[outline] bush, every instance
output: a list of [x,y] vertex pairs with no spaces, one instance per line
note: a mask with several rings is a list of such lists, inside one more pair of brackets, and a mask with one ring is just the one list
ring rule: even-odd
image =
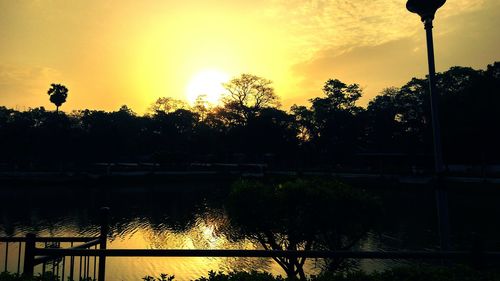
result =
[[360,271],[343,274],[336,274],[326,273],[317,277],[311,278],[311,281],[500,281],[500,276],[499,272],[487,271],[478,271],[466,266],[454,266],[450,267],[438,266],[406,266],[368,274]]
[[47,272],[42,276],[43,275],[38,275],[33,277],[29,277],[17,274],[15,273],[3,272],[1,273],[0,274],[0,281],[58,281],[59,277],[55,275],[51,272]]
[[[500,281],[500,272],[496,271],[478,271],[466,266],[454,266],[450,267],[432,266],[406,266],[392,269],[388,269],[381,272],[366,273],[362,271],[358,271],[343,273],[327,273],[317,276],[311,276],[307,281]],[[193,281],[291,281],[295,279],[284,278],[280,276],[274,276],[268,273],[262,272],[237,272],[227,273],[210,271],[207,277],[201,277]],[[144,279],[142,280],[162,281],[165,279]],[[167,281],[173,281],[173,275],[172,278]]]
[[[379,272],[368,273],[361,271],[356,271],[344,273],[325,273],[318,276],[310,276],[307,281],[500,281],[500,270],[492,271],[476,270],[466,266],[460,265],[448,267],[438,266],[422,266],[414,265],[389,269]],[[207,276],[196,279],[193,281],[291,281],[295,279],[284,278],[280,276],[273,276],[271,273],[251,271],[253,272],[233,272],[227,273],[210,271]],[[31,278],[6,272],[0,273],[0,281],[55,281],[59,279],[50,272],[45,273],[43,277],[39,275]],[[175,281],[174,275],[162,274],[157,278],[148,275],[141,279],[147,281]]]
[[253,272],[233,272],[226,274],[222,272],[217,272],[211,271],[208,273],[208,277],[202,277],[194,281],[281,281],[285,280],[280,276],[276,277],[269,273],[252,271]]
[[[4,272],[0,273],[0,281],[59,281],[60,277],[49,271],[43,274],[43,276],[40,274],[36,275],[38,276],[29,277],[15,273]],[[78,281],[94,281],[89,277],[87,278],[82,278]],[[68,278],[68,280],[66,281],[73,281]]]

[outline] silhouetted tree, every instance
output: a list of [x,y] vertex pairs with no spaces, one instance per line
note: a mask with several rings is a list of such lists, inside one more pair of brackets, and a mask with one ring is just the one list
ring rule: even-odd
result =
[[[355,190],[344,184],[334,181],[312,180],[297,180],[275,184],[266,184],[255,181],[242,181],[235,184],[227,202],[227,210],[229,218],[234,225],[238,227],[240,234],[259,243],[267,250],[311,250],[315,249],[328,250],[349,250],[365,236],[368,230],[375,226],[379,208],[378,201],[360,190]],[[303,268],[306,258],[291,258],[278,257],[273,258],[284,270],[289,278],[294,279],[298,275],[301,280],[306,280]],[[336,271],[342,264],[344,259],[336,259],[327,261],[328,270]]]
[[202,122],[207,118],[208,114],[212,111],[213,107],[213,105],[207,100],[207,96],[205,95],[199,95],[196,99],[194,103],[191,107],[191,111],[195,112],[200,118],[199,122]]
[[298,137],[303,143],[310,142],[311,138],[315,131],[314,124],[314,117],[313,112],[304,106],[293,105],[290,110],[293,115],[298,126]]
[[311,100],[312,104],[318,103],[319,106],[324,106],[323,103],[326,103],[330,110],[338,110],[348,111],[353,113],[361,109],[355,105],[356,101],[362,96],[362,91],[358,84],[346,84],[337,79],[330,79],[325,82],[323,88],[323,92],[326,96],[326,98],[316,98]]
[[162,113],[170,113],[175,111],[179,109],[187,109],[188,107],[187,103],[181,100],[176,99],[169,97],[159,97],[153,104],[152,103],[148,109],[148,113],[153,115],[161,112]]
[[56,112],[58,112],[58,108],[66,101],[68,94],[68,90],[64,85],[60,84],[55,84],[53,83],[47,93],[50,97],[50,101],[56,105]]
[[500,139],[495,129],[500,123],[500,113],[498,109],[500,98],[498,94],[500,82],[498,75],[500,66],[498,62],[488,66],[486,71],[478,71],[468,67],[453,67],[437,76],[437,86],[441,93],[441,117],[444,152],[445,158],[455,163],[459,161],[463,162],[487,164],[495,164],[498,160],[500,150],[498,146]]
[[348,85],[336,79],[331,79],[326,81],[322,91],[326,97],[319,97],[310,99],[311,104],[310,108],[303,106],[292,106],[291,110],[294,114],[299,125],[300,134],[300,138],[311,146],[325,161],[334,162],[341,162],[349,159],[360,144],[359,140],[361,131],[361,126],[358,116],[364,109],[355,105],[356,101],[361,97],[362,91],[357,84],[352,84]]
[[400,89],[395,87],[385,89],[368,104],[366,115],[367,115],[365,133],[367,148],[373,151],[383,152],[387,153],[392,152],[401,152],[403,145],[405,132],[407,132],[407,124],[409,120],[404,109],[400,99]]
[[[500,122],[500,115],[494,106],[499,102],[498,95],[492,94],[498,91],[499,78],[495,78],[494,69],[500,64],[496,63],[488,66],[486,71],[476,70],[466,67],[452,67],[447,71],[436,74],[436,83],[440,106],[440,118],[442,133],[444,157],[447,163],[484,163],[492,160],[497,152],[495,143],[498,139],[491,128]],[[430,122],[430,107],[427,80],[414,78],[400,88],[393,88],[387,89],[373,99],[368,105],[365,132],[365,137],[371,151],[400,152],[408,154],[421,154],[430,155],[432,151],[432,146]]]
[[[423,165],[429,164],[432,147],[430,120],[430,106],[428,90],[428,81],[424,79],[413,78],[400,88],[389,88],[385,89],[369,103],[366,113],[364,135],[366,147],[366,151],[389,155],[399,155],[399,161],[407,161],[408,166]],[[400,171],[404,166],[399,166]],[[393,157],[392,162],[397,161]]]
[[[408,167],[415,165],[418,159],[431,162],[432,144],[427,79],[414,78],[399,88],[394,87],[385,89],[369,103],[366,111],[355,104],[363,92],[357,84],[347,84],[335,79],[327,80],[323,87],[323,96],[310,99],[310,106],[294,105],[288,113],[278,109],[278,100],[269,80],[251,74],[244,74],[225,84],[228,91],[222,106],[212,108],[202,98],[191,107],[180,101],[169,98],[159,98],[145,116],[139,116],[126,106],[111,112],[92,110],[76,111],[68,115],[57,111],[67,98],[67,88],[59,84],[52,84],[48,92],[50,99],[57,107],[55,112],[48,112],[42,107],[20,111],[0,106],[0,155],[4,156],[0,161],[17,164],[21,167],[54,161],[53,151],[66,151],[61,157],[87,163],[94,161],[152,161],[156,155],[167,155],[162,159],[202,159],[215,159],[219,161],[250,161],[283,164],[285,168],[299,167],[310,168],[315,165],[319,167],[349,168],[349,164],[364,165],[354,162],[361,157],[379,157],[374,155],[391,155],[408,158]],[[500,156],[499,139],[496,128],[500,121],[500,112],[497,108],[500,103],[500,62],[495,62],[482,71],[466,67],[454,67],[435,76],[439,97],[444,158],[447,163],[495,164]]]
[[232,79],[227,83],[222,84],[227,91],[227,92],[222,99],[226,110],[235,115],[237,115],[246,122],[252,117],[256,115],[259,110],[268,107],[275,107],[279,106],[279,101],[278,96],[274,93],[274,89],[271,87],[272,81],[266,79],[252,74],[241,74],[241,76]]
[[153,130],[157,144],[155,154],[157,160],[167,164],[183,164],[189,162],[189,155],[192,145],[193,140],[196,136],[196,128],[200,117],[195,113],[185,109],[179,109],[170,113],[164,113],[160,112],[153,117]]

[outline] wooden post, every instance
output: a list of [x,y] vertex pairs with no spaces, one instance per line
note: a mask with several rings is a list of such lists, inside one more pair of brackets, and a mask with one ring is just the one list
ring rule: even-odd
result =
[[32,277],[34,273],[34,258],[35,260],[34,252],[36,245],[36,234],[32,233],[27,233],[26,236],[25,249],[24,258],[23,275],[28,277]]
[[[109,208],[107,207],[102,207],[100,210],[100,248],[102,250],[106,250],[108,232],[109,228]],[[101,254],[99,257],[98,281],[105,281],[106,254]]]

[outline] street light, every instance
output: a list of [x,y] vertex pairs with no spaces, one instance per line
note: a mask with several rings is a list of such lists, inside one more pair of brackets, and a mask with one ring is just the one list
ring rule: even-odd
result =
[[445,4],[446,0],[408,0],[405,7],[411,12],[419,15],[424,25],[426,32],[429,76],[429,86],[432,126],[433,133],[434,155],[435,171],[437,179],[436,200],[438,215],[438,222],[441,250],[449,250],[450,243],[449,240],[449,223],[448,212],[447,193],[442,187],[441,180],[444,169],[442,153],[441,135],[438,112],[438,98],[435,83],[435,67],[432,28],[432,23],[436,10]]
[[433,20],[434,19],[434,15],[438,8],[439,8],[445,4],[446,0],[409,0],[406,5],[407,9],[412,13],[416,13],[421,16],[423,22],[427,19]]

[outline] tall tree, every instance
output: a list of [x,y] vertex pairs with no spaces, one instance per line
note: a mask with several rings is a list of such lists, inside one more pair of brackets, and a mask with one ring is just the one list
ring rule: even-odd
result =
[[316,98],[312,100],[314,106],[315,102],[319,103],[321,99],[322,101],[327,103],[328,107],[332,110],[343,110],[352,112],[358,109],[355,104],[358,99],[362,96],[362,90],[358,84],[346,84],[337,79],[330,79],[325,82],[323,88],[323,92],[326,96],[326,98]]
[[360,107],[356,106],[356,101],[362,96],[362,90],[358,84],[346,84],[337,79],[330,79],[324,83],[323,89],[324,97],[319,97],[310,99],[311,105],[309,109],[303,106],[293,106],[291,109],[295,116],[296,120],[299,125],[300,137],[303,141],[310,144],[322,156],[317,158],[330,162],[339,162],[350,159],[355,150],[360,145],[359,138],[360,132],[359,115],[364,110]]
[[191,107],[191,111],[198,114],[201,122],[205,121],[208,115],[212,110],[213,109],[213,105],[207,100],[207,96],[205,95],[199,95],[196,99],[194,103]]
[[152,115],[163,113],[165,114],[174,112],[175,111],[179,109],[187,109],[188,107],[187,103],[181,100],[176,99],[169,97],[160,97],[153,103],[152,103],[148,109],[148,113]]
[[50,88],[47,93],[50,97],[50,101],[56,105],[56,112],[58,112],[58,108],[66,101],[68,94],[68,89],[64,86],[65,85],[52,83]]
[[277,107],[280,105],[278,97],[275,93],[274,89],[271,85],[273,81],[251,74],[242,74],[238,77],[236,77],[227,83],[222,84],[227,91],[222,100],[226,109],[239,115],[246,121],[257,114],[262,109],[268,107]]

